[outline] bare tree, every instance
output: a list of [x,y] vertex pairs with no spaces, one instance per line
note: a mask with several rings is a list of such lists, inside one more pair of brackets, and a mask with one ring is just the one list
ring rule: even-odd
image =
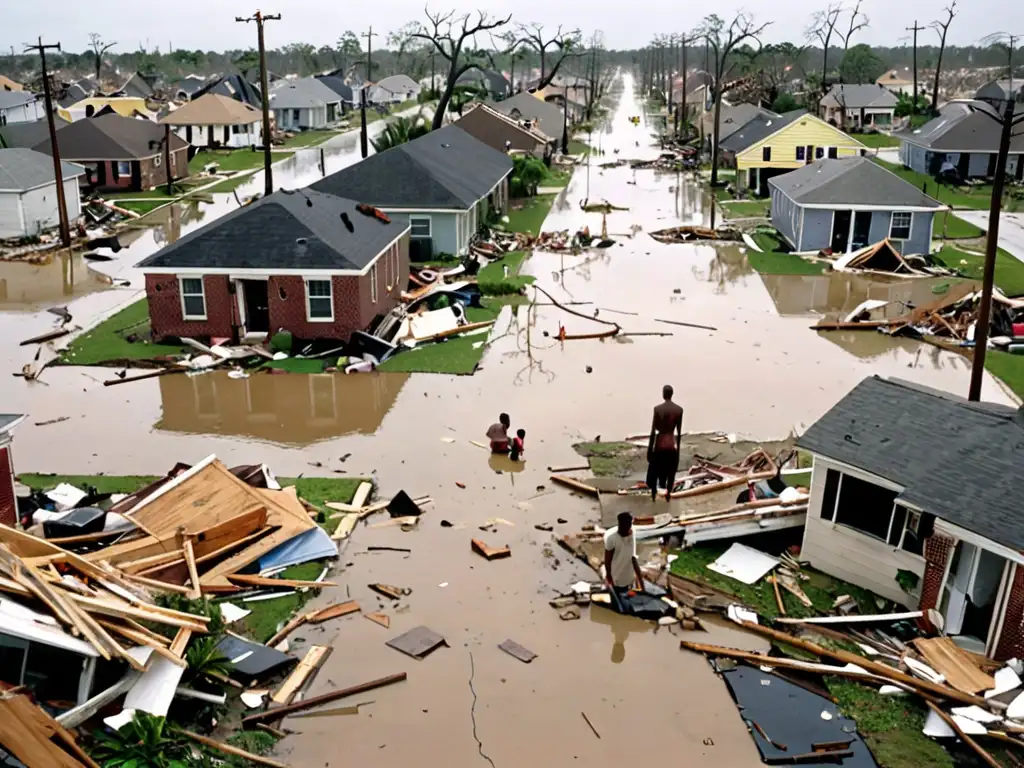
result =
[[937,113],[938,96],[941,70],[948,29],[955,15],[956,5],[956,1],[954,0],[950,6],[944,9],[948,15],[945,22],[938,20],[932,22],[930,26],[937,31],[940,37],[940,44],[937,59],[934,80],[931,105],[933,112]]
[[829,46],[836,27],[843,10],[842,3],[832,3],[825,10],[814,13],[806,31],[807,38],[819,42],[823,48],[823,59],[821,77],[821,86],[823,96],[827,89],[828,57]]
[[850,19],[845,34],[840,30],[835,33],[843,40],[843,54],[839,68],[839,85],[837,99],[840,106],[840,118],[839,125],[840,129],[845,131],[846,111],[845,93],[843,87],[843,67],[849,47],[849,42],[855,33],[869,25],[869,20],[866,14],[860,10],[862,0],[857,0],[851,11]]
[[705,39],[713,55],[713,77],[712,90],[714,101],[714,119],[712,143],[712,166],[711,185],[716,187],[718,179],[719,139],[722,98],[726,89],[726,78],[731,75],[736,63],[732,54],[740,46],[754,44],[761,48],[760,36],[772,22],[756,24],[751,16],[740,12],[728,26],[719,16],[713,14],[706,17],[700,29],[700,33]]
[[94,53],[95,61],[94,60],[96,82],[99,83],[102,65],[102,58],[105,53],[117,45],[117,41],[107,42],[103,41],[101,37],[98,33],[89,33],[89,39],[90,45]]
[[420,24],[417,31],[411,33],[412,37],[428,41],[442,58],[448,62],[448,73],[432,123],[433,131],[441,128],[453,92],[460,77],[472,68],[481,68],[480,53],[473,48],[465,50],[468,40],[472,46],[477,34],[494,30],[504,26],[511,20],[511,14],[504,18],[491,18],[486,12],[478,11],[475,22],[471,23],[471,14],[457,16],[455,10],[444,13],[432,13],[426,9],[428,24]]
[[[581,33],[578,29],[563,33],[561,24],[549,38],[545,37],[543,26],[535,23],[528,26],[520,25],[521,42],[531,48],[538,54],[540,62],[540,79],[537,86],[538,90],[545,88],[554,78],[565,60],[573,55],[581,40]],[[554,55],[553,63],[548,60],[548,55]]]

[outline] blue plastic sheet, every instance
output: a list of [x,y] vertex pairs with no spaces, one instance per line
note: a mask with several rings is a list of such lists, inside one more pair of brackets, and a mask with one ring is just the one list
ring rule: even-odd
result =
[[337,556],[337,546],[323,529],[317,526],[294,537],[279,545],[259,559],[258,566],[260,571],[303,563]]

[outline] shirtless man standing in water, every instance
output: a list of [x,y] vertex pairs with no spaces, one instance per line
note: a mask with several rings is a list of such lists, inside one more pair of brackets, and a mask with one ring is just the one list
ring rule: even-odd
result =
[[664,385],[663,390],[664,402],[654,407],[652,424],[647,455],[649,465],[646,481],[652,496],[652,501],[656,500],[659,484],[666,488],[666,500],[669,500],[678,466],[683,408],[672,401],[674,391],[671,385]]

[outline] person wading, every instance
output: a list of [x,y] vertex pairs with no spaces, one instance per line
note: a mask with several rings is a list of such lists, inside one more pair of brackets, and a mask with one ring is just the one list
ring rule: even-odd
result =
[[669,500],[678,467],[683,408],[672,401],[674,391],[671,385],[664,385],[663,390],[664,401],[653,409],[653,417],[647,454],[648,462],[647,484],[651,492],[652,501],[656,499],[659,486],[666,488],[666,500]]
[[630,512],[621,512],[617,517],[617,527],[606,531],[603,536],[605,551],[605,579],[619,612],[626,612],[621,601],[622,595],[635,586],[641,592],[644,588],[643,576],[636,555],[636,546],[632,528],[633,518]]

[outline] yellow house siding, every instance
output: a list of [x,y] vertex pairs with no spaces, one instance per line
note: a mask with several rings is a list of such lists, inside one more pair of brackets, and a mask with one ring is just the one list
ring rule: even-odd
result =
[[[736,156],[737,170],[745,170],[755,168],[800,168],[806,164],[807,160],[796,160],[796,147],[812,145],[816,147],[838,147],[838,157],[857,156],[865,146],[845,133],[814,116],[805,115],[774,134],[751,146]],[[763,147],[771,147],[771,159],[767,161],[763,160]]]

